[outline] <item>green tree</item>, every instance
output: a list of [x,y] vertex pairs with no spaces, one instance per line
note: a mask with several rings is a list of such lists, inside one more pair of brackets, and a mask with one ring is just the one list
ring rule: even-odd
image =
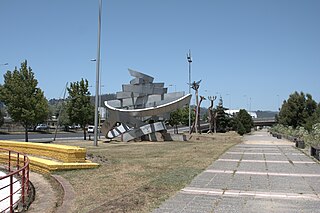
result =
[[[181,124],[187,126],[189,125],[189,106],[182,108],[180,114],[181,112]],[[194,122],[195,118],[195,111],[193,110],[194,108],[194,106],[191,106],[191,111],[190,115],[191,119],[191,125]]]
[[310,118],[316,111],[317,107],[317,103],[313,100],[311,95],[310,94],[306,94],[306,96],[303,92],[297,93],[299,92],[295,92],[289,96],[288,100],[284,101],[281,107],[278,118],[279,123],[284,125],[287,126],[291,126],[295,128],[299,126],[304,126],[307,122],[308,118]]
[[250,114],[244,109],[240,109],[239,113],[237,113],[236,118],[237,127],[237,131],[241,136],[242,130],[243,132],[242,126],[244,129],[245,133],[249,133],[251,132],[251,128],[254,126],[252,118]]
[[306,119],[305,130],[306,128],[309,132],[310,131],[312,130],[314,125],[318,123],[320,123],[320,102],[317,106],[317,107],[314,113]]
[[215,110],[216,116],[216,127],[217,127],[216,131],[219,132],[226,132],[229,123],[229,119],[227,113],[225,113],[225,110],[227,110],[227,108],[224,108],[223,105],[223,101],[222,97],[220,97],[218,105]]
[[27,67],[27,60],[21,63],[21,67],[18,71],[16,67],[13,72],[7,71],[4,76],[4,83],[0,89],[0,95],[1,101],[3,101],[7,108],[7,110],[13,120],[20,123],[25,129],[25,141],[28,142],[28,129],[34,127],[38,123],[45,121],[48,117],[48,102],[45,97],[43,91],[37,87],[38,82],[35,78],[33,73],[31,67]]
[[245,128],[241,122],[238,122],[237,125],[236,130],[237,128],[237,133],[242,136],[243,135],[246,133],[246,129]]
[[[177,126],[180,124],[187,126],[189,125],[189,107],[185,107],[178,109],[170,113],[170,117],[168,121],[169,125],[170,125],[175,128],[175,132],[178,133],[178,131]],[[191,112],[191,124],[194,120],[195,118],[195,114],[192,110]]]
[[180,123],[181,125],[182,117],[182,109],[178,109],[170,113],[170,120],[169,118],[168,122],[173,128],[174,126],[174,132],[177,133],[178,133],[178,129],[177,127]]
[[84,135],[84,140],[86,140],[86,130],[85,128],[87,124],[92,123],[93,123],[94,115],[94,106],[91,104],[90,99],[90,93],[88,89],[88,81],[83,79],[82,78],[80,82],[75,82],[71,83],[69,89],[68,87],[69,98],[68,96],[67,108],[67,112],[71,123],[80,124],[80,125],[83,129]]

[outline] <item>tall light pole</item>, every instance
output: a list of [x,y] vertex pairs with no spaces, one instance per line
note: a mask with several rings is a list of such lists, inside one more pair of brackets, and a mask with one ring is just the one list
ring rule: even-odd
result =
[[97,49],[96,68],[96,77],[95,104],[95,108],[94,129],[94,146],[98,146],[98,134],[99,130],[98,123],[99,120],[98,115],[99,93],[99,91],[100,75],[99,77],[100,71],[100,46],[101,28],[101,16],[102,0],[99,0],[99,4],[98,23],[98,40]]
[[[100,79],[99,80],[99,94],[98,109],[99,114],[98,115],[99,119],[98,117],[98,125],[100,128],[101,120],[101,111],[102,103],[101,98],[102,100],[102,94],[101,87],[103,87],[105,86],[101,84],[101,74],[102,66],[100,63],[100,70],[99,75]],[[98,60],[94,59],[89,60],[95,62]],[[98,134],[98,138],[100,139],[100,134]]]
[[249,110],[248,107],[249,109],[248,102],[248,96],[247,95],[243,95],[243,96],[246,100],[246,105],[245,109],[248,111]]
[[[188,69],[189,73],[189,94],[191,94],[191,66],[192,60],[191,55],[191,51],[189,48],[189,53],[187,55],[187,60],[189,64],[189,71]],[[189,102],[189,133],[191,133],[191,106]]]

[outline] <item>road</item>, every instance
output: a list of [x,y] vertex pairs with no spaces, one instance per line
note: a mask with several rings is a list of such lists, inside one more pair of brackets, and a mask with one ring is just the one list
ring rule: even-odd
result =
[[[30,141],[40,142],[44,142],[53,140],[54,136],[54,132],[47,133],[43,132],[44,133],[36,132],[29,132],[28,136]],[[83,133],[82,131],[78,131],[76,132],[68,132],[58,133],[56,137],[56,140],[82,140],[83,138]],[[20,133],[14,134],[15,133],[11,133],[9,134],[0,134],[0,140],[25,141],[25,137],[24,133]],[[178,127],[180,133],[189,131],[189,127],[188,126]],[[175,132],[173,128],[169,126],[168,128],[167,126],[167,130],[170,134],[171,133]],[[209,125],[206,123],[201,125],[202,128],[205,128]],[[91,137],[93,137],[93,134],[91,134]],[[101,135],[100,136],[104,138],[101,133]]]
[[[30,141],[36,141],[43,142],[53,140],[54,136],[54,133],[36,133],[32,132],[28,134],[29,140]],[[56,140],[79,140],[83,139],[83,132],[67,132],[65,133],[58,133],[56,137]],[[1,134],[0,136],[0,140],[5,140],[20,141],[24,141],[25,139],[25,135],[23,134]],[[93,135],[90,136],[93,137]]]

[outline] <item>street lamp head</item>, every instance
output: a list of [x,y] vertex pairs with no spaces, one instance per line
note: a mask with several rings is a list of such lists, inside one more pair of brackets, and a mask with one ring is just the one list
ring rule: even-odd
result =
[[189,63],[193,62],[192,61],[192,60],[191,56],[187,55],[188,64]]
[[189,56],[187,56],[187,59],[190,64],[192,61],[191,57]]
[[187,53],[187,59],[190,64],[192,61],[191,55],[191,51],[189,49],[189,53]]

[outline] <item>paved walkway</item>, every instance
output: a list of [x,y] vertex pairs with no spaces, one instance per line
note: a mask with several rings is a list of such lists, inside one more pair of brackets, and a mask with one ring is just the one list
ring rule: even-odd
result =
[[271,137],[265,131],[259,131],[250,136],[246,136],[244,142],[231,148],[203,172],[194,179],[190,185],[183,189],[164,203],[157,209],[153,211],[154,213],[175,212],[221,212],[225,213],[234,212],[279,212],[283,213],[302,212],[320,212],[320,165],[298,150],[293,147],[293,143]]

